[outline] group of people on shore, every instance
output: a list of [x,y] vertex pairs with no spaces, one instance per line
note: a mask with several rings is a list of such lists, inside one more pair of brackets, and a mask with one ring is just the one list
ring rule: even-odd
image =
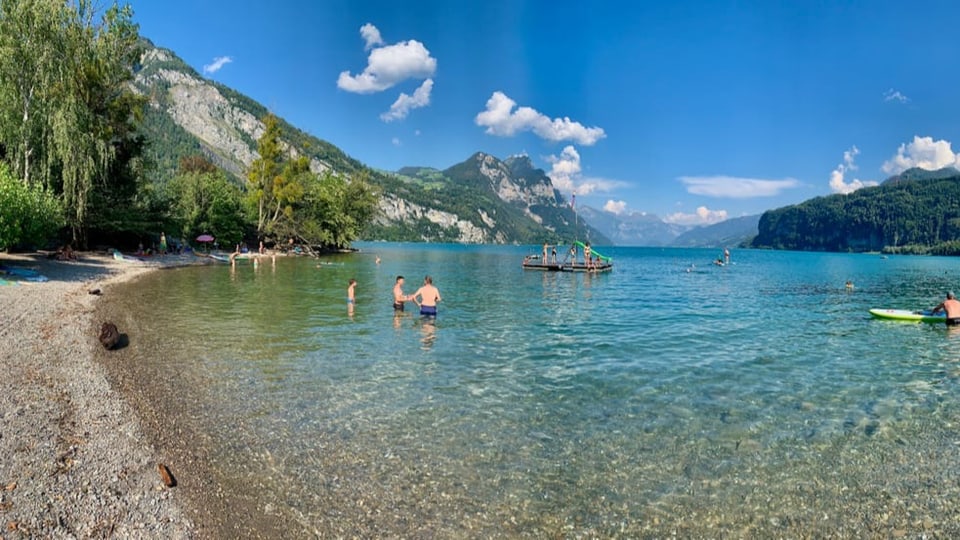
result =
[[[441,300],[440,292],[433,282],[431,276],[425,276],[423,285],[415,292],[408,295],[404,293],[403,287],[405,280],[402,275],[398,275],[393,289],[393,304],[394,312],[398,314],[405,311],[405,303],[412,301],[418,305],[420,315],[433,318],[437,316],[437,305]],[[356,279],[349,279],[347,294],[348,311],[352,312],[355,302],[355,295]]]

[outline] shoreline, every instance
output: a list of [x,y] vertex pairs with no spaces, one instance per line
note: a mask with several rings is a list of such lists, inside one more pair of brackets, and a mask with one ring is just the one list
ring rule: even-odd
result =
[[49,280],[37,283],[21,281],[0,286],[0,336],[7,352],[0,356],[0,386],[9,390],[0,393],[0,505],[3,538],[52,537],[140,537],[191,538],[205,536],[202,525],[197,525],[189,494],[178,487],[166,488],[157,468],[170,457],[149,432],[150,426],[141,419],[129,397],[117,387],[101,358],[121,351],[105,351],[98,340],[100,323],[96,313],[102,297],[88,292],[97,288],[106,296],[117,286],[157,269],[206,263],[192,256],[171,256],[134,263],[116,260],[112,256],[83,252],[78,261],[55,261],[40,253],[0,255],[0,266],[34,270]]
[[264,500],[259,486],[241,482],[240,471],[224,470],[217,455],[220,449],[192,415],[204,412],[190,409],[185,405],[197,397],[180,384],[180,373],[166,371],[158,357],[177,345],[177,337],[150,329],[150,304],[155,298],[146,298],[137,284],[142,279],[150,279],[157,276],[143,274],[135,283],[128,280],[115,283],[97,304],[94,319],[114,321],[121,333],[129,334],[129,346],[111,352],[96,347],[94,355],[111,385],[125,400],[142,426],[147,443],[158,450],[176,478],[183,509],[200,538],[297,538],[320,535],[288,512]]

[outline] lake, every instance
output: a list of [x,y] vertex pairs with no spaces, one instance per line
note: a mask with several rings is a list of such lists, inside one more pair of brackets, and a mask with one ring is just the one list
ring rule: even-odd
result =
[[[960,518],[960,331],[934,325],[872,320],[868,308],[929,309],[960,284],[960,259],[950,258],[732,250],[731,265],[713,266],[720,250],[664,248],[596,248],[614,259],[614,271],[601,274],[547,273],[521,270],[520,260],[540,247],[362,243],[360,252],[321,258],[281,257],[273,264],[193,267],[155,272],[122,287],[110,309],[125,312],[132,372],[177,396],[172,421],[189,431],[226,497],[254,492],[253,510],[294,523],[293,535],[388,537],[691,537],[957,535]],[[409,294],[430,274],[443,297],[436,320],[424,320],[411,311],[395,316],[391,291],[397,275],[405,275]],[[346,306],[346,287],[349,279],[357,279],[355,308]]]

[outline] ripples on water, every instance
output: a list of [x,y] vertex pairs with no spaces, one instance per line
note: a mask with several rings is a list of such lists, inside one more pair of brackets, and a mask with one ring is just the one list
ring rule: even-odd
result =
[[[135,285],[144,333],[178,343],[172,351],[157,342],[139,344],[141,358],[178,377],[175,383],[191,390],[182,406],[199,428],[210,435],[209,449],[230,489],[261,488],[265,511],[286,514],[317,533],[464,536],[695,535],[860,535],[902,530],[956,531],[957,495],[955,453],[960,336],[939,326],[888,323],[869,319],[869,307],[928,308],[958,282],[960,263],[952,259],[734,251],[734,265],[714,268],[712,250],[612,248],[617,267],[610,275],[576,275],[521,271],[522,248],[369,244],[363,253],[314,260],[281,258],[274,266],[202,267],[154,273]],[[391,312],[391,290],[396,274],[407,276],[407,293],[414,290],[429,272],[444,296],[436,323]],[[356,309],[348,315],[344,292],[349,278],[358,279]],[[908,503],[920,482],[928,500],[922,517]]]

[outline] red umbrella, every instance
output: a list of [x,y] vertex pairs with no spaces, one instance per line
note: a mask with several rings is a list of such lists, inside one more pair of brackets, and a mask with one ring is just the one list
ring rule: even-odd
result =
[[212,242],[214,241],[214,237],[208,234],[199,235],[196,239],[197,242]]

